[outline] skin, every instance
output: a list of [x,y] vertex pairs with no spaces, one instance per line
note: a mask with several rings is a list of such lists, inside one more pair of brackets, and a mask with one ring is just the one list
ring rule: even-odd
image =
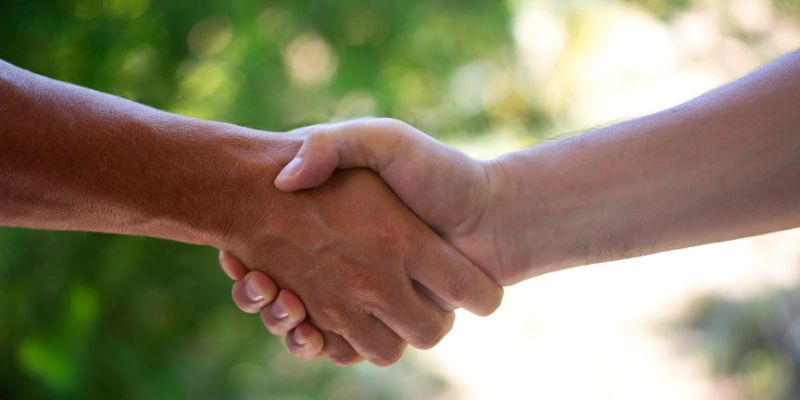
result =
[[[398,359],[407,343],[424,349],[435,345],[453,324],[453,313],[439,307],[416,288],[424,287],[438,298],[485,316],[499,305],[502,289],[413,215],[375,174],[363,169],[334,175],[325,186],[298,193],[282,193],[269,184],[302,144],[297,137],[270,134],[228,124],[192,119],[166,113],[126,100],[42,77],[0,61],[0,217],[0,225],[41,229],[88,231],[148,236],[220,248],[265,275],[259,280],[263,299],[277,298],[289,310],[303,309],[303,318],[318,328],[325,345],[314,347],[342,366],[365,358],[378,365],[389,365]],[[261,315],[272,327],[285,312]]]
[[490,161],[478,161],[440,143],[402,122],[384,119],[366,119],[311,128],[297,134],[304,140],[297,156],[278,176],[274,186],[286,191],[315,187],[325,181],[335,169],[366,167],[378,172],[400,198],[423,220],[502,285],[509,285],[541,274],[571,267],[750,236],[800,226],[800,50],[781,58],[744,77],[686,103],[652,115],[588,132],[582,135],[509,154]]
[[286,335],[286,346],[295,356],[309,360],[317,358],[323,354],[324,340],[320,331],[305,321],[306,315],[305,307],[298,297],[288,290],[279,290],[276,284],[266,275],[258,271],[249,271],[239,259],[221,250],[219,260],[224,272],[235,281],[232,291],[232,297],[237,306],[244,312],[251,313],[261,312],[273,315],[274,319],[264,319],[265,325],[272,334],[279,335]]

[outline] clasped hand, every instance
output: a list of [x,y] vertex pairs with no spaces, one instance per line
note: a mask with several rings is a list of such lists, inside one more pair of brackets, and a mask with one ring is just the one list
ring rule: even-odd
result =
[[[498,306],[503,293],[500,285],[515,281],[513,244],[498,234],[493,217],[498,171],[436,141],[404,123],[395,120],[371,118],[299,129],[287,134],[302,141],[299,151],[277,176],[273,184],[286,194],[284,207],[293,208],[298,201],[315,205],[291,214],[297,216],[280,228],[281,233],[292,232],[293,244],[280,237],[265,238],[260,248],[224,249],[219,260],[227,274],[235,280],[233,299],[244,312],[259,312],[266,327],[275,335],[285,335],[288,348],[297,356],[308,359],[326,355],[339,365],[349,365],[364,358],[377,365],[392,365],[401,355],[406,343],[421,349],[433,347],[453,325],[453,307],[463,307],[479,315],[488,315]],[[358,167],[368,168],[379,174],[388,187],[366,170],[333,171]],[[312,269],[290,267],[294,265],[314,265]]]

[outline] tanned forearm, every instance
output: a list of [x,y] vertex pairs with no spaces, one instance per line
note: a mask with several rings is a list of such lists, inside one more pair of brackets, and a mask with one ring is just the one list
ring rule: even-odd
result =
[[680,106],[636,120],[604,128],[573,138],[506,155],[490,163],[500,177],[496,185],[505,204],[503,219],[509,231],[516,232],[526,245],[528,267],[518,279],[565,267],[617,259],[706,243],[731,239],[800,226],[800,52],[795,52],[741,79]]
[[[264,134],[232,125],[194,120],[165,113],[124,100],[40,77],[6,64],[0,64],[0,225],[144,235],[218,247],[274,279],[276,286],[302,297],[308,320],[320,328],[325,342],[324,353],[343,366],[357,361],[362,356],[379,365],[395,363],[408,343],[421,348],[431,348],[447,331],[454,321],[452,312],[443,311],[414,288],[418,284],[444,302],[486,315],[498,307],[503,290],[414,216],[375,175],[362,170],[338,174],[332,183],[314,191],[293,194],[279,193],[272,183],[280,168],[298,151],[300,139]],[[261,318],[273,318],[272,312],[266,311]]]
[[[264,169],[277,169],[277,163],[271,158],[292,145],[278,137],[231,125],[187,118],[163,112],[120,98],[45,78],[0,61],[0,225],[47,229],[92,231],[150,236],[200,244],[221,245],[229,227],[235,224],[237,202],[247,198],[247,189],[254,187]],[[260,189],[265,212],[269,209],[269,200]],[[264,178],[264,185],[271,187],[270,178]]]

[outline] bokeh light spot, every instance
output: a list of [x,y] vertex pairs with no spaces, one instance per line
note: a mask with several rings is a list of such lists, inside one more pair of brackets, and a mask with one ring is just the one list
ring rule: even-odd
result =
[[229,80],[226,71],[219,63],[213,62],[202,62],[204,63],[194,64],[185,68],[185,75],[180,84],[180,92],[182,96],[189,98],[204,98],[213,94]]
[[338,62],[335,52],[325,40],[318,35],[313,33],[303,33],[292,40],[285,49],[284,54],[284,62],[288,73],[294,83],[303,86],[309,86],[321,84],[328,82],[334,75],[336,71]]
[[194,25],[188,35],[188,45],[191,52],[197,56],[213,56],[223,51],[228,45],[232,38],[232,30],[230,22],[226,17],[218,15],[212,15],[201,20]]
[[334,119],[339,120],[375,115],[377,108],[377,102],[373,95],[366,91],[353,91],[346,94],[339,102],[335,110]]
[[126,55],[123,61],[122,68],[123,72],[129,76],[142,76],[149,73],[157,57],[157,52],[151,45],[147,44],[132,50]]
[[524,60],[530,64],[533,68],[541,70],[550,70],[554,67],[566,45],[568,37],[565,25],[562,20],[546,10],[527,4],[515,16],[513,23],[513,35],[516,43],[522,53]]

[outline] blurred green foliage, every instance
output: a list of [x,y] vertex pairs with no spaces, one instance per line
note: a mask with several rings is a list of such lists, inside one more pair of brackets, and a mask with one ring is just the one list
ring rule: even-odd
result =
[[698,346],[712,362],[713,371],[720,376],[727,377],[744,398],[761,399],[800,399],[800,287],[796,286],[791,288],[768,291],[754,297],[743,299],[730,299],[719,296],[708,297],[699,300],[681,327],[694,333],[698,339]]
[[157,240],[82,233],[60,233],[2,229],[0,235],[0,360],[0,396],[4,398],[100,398],[104,399],[177,398],[383,399],[425,397],[437,392],[443,383],[407,362],[383,371],[365,365],[347,370],[326,362],[305,362],[293,359],[283,347],[283,342],[266,333],[256,316],[241,314],[228,299],[229,282],[217,268],[213,250]]
[[[0,4],[0,33],[6,39],[0,47],[0,57],[44,75],[117,94],[157,107],[198,117],[216,119],[268,130],[284,130],[301,125],[371,113],[385,115],[411,115],[403,109],[426,107],[441,101],[447,90],[442,86],[448,73],[466,61],[487,57],[508,43],[508,11],[502,2],[469,0],[414,3],[395,1],[310,1],[201,1],[101,0],[48,1],[6,0]],[[321,40],[331,59],[328,66],[336,76],[322,84],[294,85],[284,61],[294,39],[304,36]],[[297,54],[298,61],[305,61],[312,68],[321,62],[313,47]]]
[[[134,99],[157,108],[275,131],[368,113],[400,115],[413,99],[420,108],[438,101],[444,76],[463,61],[487,56],[508,41],[506,6],[502,2],[476,1],[410,2],[392,1],[296,1],[5,0],[0,3],[0,58],[47,76]],[[303,362],[290,358],[282,343],[266,333],[257,317],[238,312],[229,298],[230,282],[220,273],[213,250],[151,239],[79,233],[62,233],[1,229],[0,244],[0,399],[75,398],[88,399],[193,398],[368,399],[431,398],[444,389],[445,383],[408,359],[386,370],[363,365],[343,370],[325,361]],[[293,74],[288,57],[302,70]]]

